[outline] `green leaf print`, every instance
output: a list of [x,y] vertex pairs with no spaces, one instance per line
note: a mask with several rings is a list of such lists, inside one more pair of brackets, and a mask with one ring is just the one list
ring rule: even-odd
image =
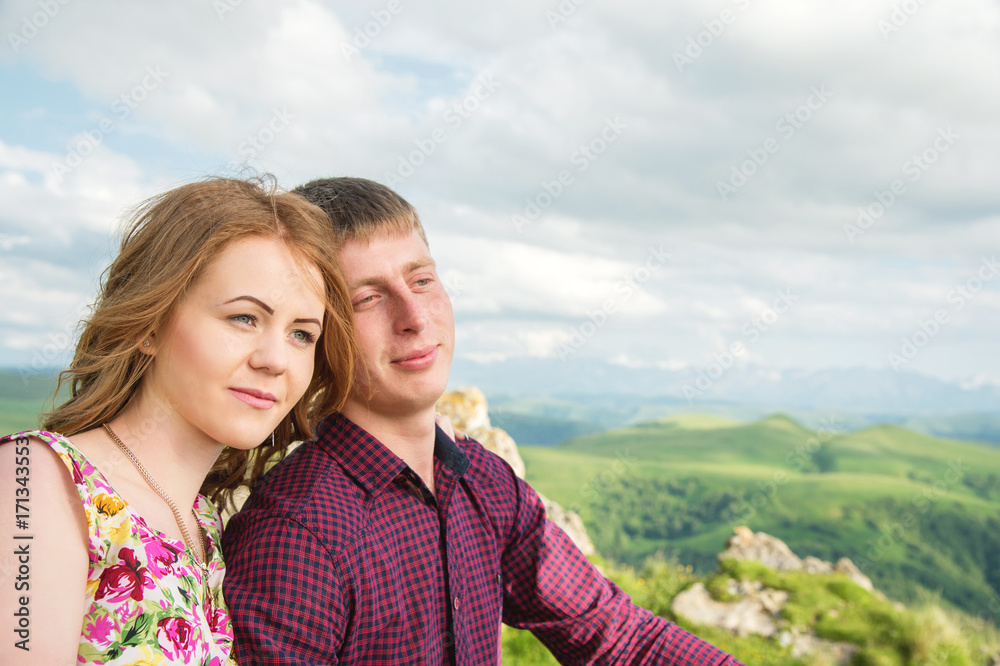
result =
[[153,615],[144,613],[137,616],[134,621],[127,626],[123,632],[122,639],[119,643],[123,646],[134,646],[146,643],[146,639],[153,622]]

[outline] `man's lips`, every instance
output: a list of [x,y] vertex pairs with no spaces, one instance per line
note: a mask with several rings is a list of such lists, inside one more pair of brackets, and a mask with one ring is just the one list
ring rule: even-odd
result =
[[270,409],[277,402],[277,398],[272,394],[252,388],[242,387],[228,389],[233,396],[251,406],[260,409]]
[[392,361],[392,365],[407,370],[417,370],[426,368],[433,364],[438,355],[438,346],[430,346],[409,353],[398,359]]

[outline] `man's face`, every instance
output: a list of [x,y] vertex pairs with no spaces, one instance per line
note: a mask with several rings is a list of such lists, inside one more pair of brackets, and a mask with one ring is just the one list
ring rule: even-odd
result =
[[452,307],[427,246],[415,230],[407,235],[389,233],[375,237],[370,243],[350,240],[339,252],[340,262],[350,291],[364,365],[358,373],[358,384],[344,410],[349,417],[362,414],[361,409],[380,416],[408,416],[423,410],[431,410],[447,386],[454,346],[454,321]]

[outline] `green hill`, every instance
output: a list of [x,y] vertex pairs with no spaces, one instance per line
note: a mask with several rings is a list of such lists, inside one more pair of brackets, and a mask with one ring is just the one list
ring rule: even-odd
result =
[[808,430],[786,416],[777,415],[743,425],[713,417],[691,416],[675,417],[575,439],[551,448],[521,447],[530,483],[546,495],[580,512],[599,551],[608,558],[638,566],[655,553],[693,566],[704,575],[717,569],[716,555],[734,527],[741,524],[778,536],[801,556],[813,555],[830,561],[849,556],[888,596],[908,602],[935,593],[948,603],[975,614],[1000,597],[1000,450],[979,444],[930,437],[895,426],[879,426],[853,433]]
[[56,384],[56,379],[54,375],[23,374],[13,370],[0,371],[0,433],[7,434],[37,427],[40,413],[50,408],[51,396]]

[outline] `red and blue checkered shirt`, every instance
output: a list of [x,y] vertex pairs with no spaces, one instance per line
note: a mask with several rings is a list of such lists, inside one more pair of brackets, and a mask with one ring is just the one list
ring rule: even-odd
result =
[[545,513],[539,497],[503,460],[470,439],[456,444],[438,430],[434,464],[436,495],[398,457],[368,433],[339,414],[319,425],[317,440],[303,445],[261,479],[241,512],[226,527],[223,545],[227,568],[224,590],[234,623],[238,661],[241,665],[344,664],[392,665],[427,664],[498,664],[500,622],[532,631],[563,664],[735,665],[741,663],[673,624],[634,605],[622,590],[602,576]]

